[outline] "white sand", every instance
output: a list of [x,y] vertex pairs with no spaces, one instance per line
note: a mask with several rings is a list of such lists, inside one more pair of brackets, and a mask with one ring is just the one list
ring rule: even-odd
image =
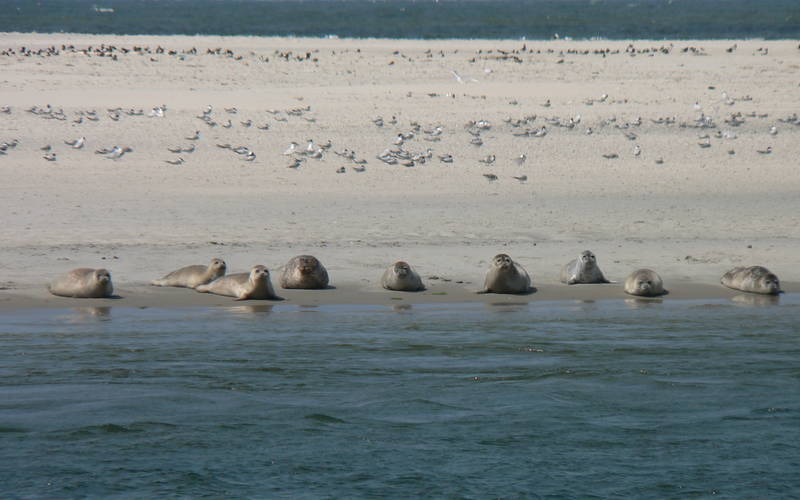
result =
[[[620,282],[638,266],[657,269],[669,290],[697,289],[677,297],[717,293],[719,276],[735,265],[764,265],[780,276],[787,291],[800,291],[797,259],[800,239],[800,126],[778,121],[799,112],[800,54],[796,42],[732,41],[634,42],[635,49],[673,47],[670,52],[626,54],[627,42],[524,42],[534,53],[500,53],[522,49],[522,41],[426,41],[0,34],[0,50],[13,48],[16,55],[0,55],[0,106],[11,105],[11,114],[0,113],[0,143],[18,139],[19,145],[1,156],[0,288],[0,301],[13,302],[25,297],[52,304],[42,286],[55,274],[80,266],[109,268],[128,301],[152,293],[156,304],[173,293],[191,294],[193,303],[212,300],[185,290],[154,292],[143,284],[178,267],[223,257],[232,273],[261,263],[273,270],[273,283],[281,265],[295,254],[312,253],[326,264],[337,291],[327,291],[329,301],[387,300],[378,283],[384,268],[397,259],[409,261],[424,277],[436,275],[453,281],[427,280],[434,293],[447,287],[448,298],[464,299],[481,286],[486,266],[495,253],[506,252],[528,269],[545,298],[621,296],[621,284],[580,290],[557,284],[559,268],[584,249],[593,249],[606,276]],[[118,54],[117,60],[64,50],[57,56],[19,55],[20,46],[36,49],[60,45],[171,48],[180,54]],[[422,129],[401,147],[412,154],[432,149],[432,159],[414,166],[388,165],[375,158],[418,121]],[[308,139],[333,145],[321,160],[306,159],[298,170],[286,168],[291,158],[282,154],[292,140],[304,148]],[[482,133],[483,147],[472,146],[464,123],[486,119],[492,127]],[[93,152],[116,144],[134,149],[115,162]],[[64,112],[67,120],[46,119],[24,110],[49,105]],[[352,170],[357,165],[332,153],[348,148],[367,161],[365,173]],[[202,134],[193,153],[172,154],[166,147],[185,146],[196,129]],[[252,162],[215,144],[247,145],[258,157]],[[110,120],[107,108],[143,109],[145,115]],[[547,126],[546,137],[516,137],[514,131]],[[212,128],[196,117],[210,104],[218,126]],[[717,128],[689,128],[701,113],[712,118]],[[80,112],[95,110],[100,120],[74,123]],[[503,120],[537,116],[529,125],[515,128]],[[734,128],[723,121],[733,113],[741,113],[745,123]],[[564,123],[580,114],[580,122],[571,129],[546,121],[555,118]],[[76,151],[63,142],[85,136],[87,146]],[[41,146],[51,144],[58,161],[44,161]],[[168,106],[163,119],[146,115],[160,103]],[[440,142],[426,140],[434,126],[444,127]],[[216,47],[233,50],[234,57],[205,54]],[[711,148],[700,148],[701,134],[710,134]],[[674,118],[674,125],[653,124],[660,117]],[[736,133],[736,139],[716,138],[722,130]],[[179,167],[166,164],[180,155],[187,161]],[[590,51],[606,48],[620,52],[603,56]],[[520,167],[512,160],[523,152],[528,158]],[[445,153],[455,157],[450,165],[437,159]],[[284,111],[308,106],[300,117]],[[489,155],[497,156],[491,166],[478,162]],[[371,121],[380,115],[387,122],[380,128]],[[454,70],[468,83],[459,83],[450,71]],[[275,52],[292,52],[287,62]],[[317,300],[303,294],[289,300]],[[193,46],[197,55],[179,55]],[[413,300],[435,300],[429,293]],[[528,175],[524,184],[511,176]]]

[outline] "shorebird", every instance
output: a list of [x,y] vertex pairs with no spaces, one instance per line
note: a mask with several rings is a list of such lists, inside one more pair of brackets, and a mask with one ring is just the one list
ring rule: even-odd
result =
[[260,130],[269,130],[270,127],[268,123],[266,123],[262,126],[257,126],[256,128]]
[[181,165],[184,163],[184,159],[182,157],[178,157],[175,161],[168,160],[165,162],[172,165]]
[[252,123],[252,120],[248,120],[250,119],[243,121],[240,122],[242,126],[246,127],[247,128],[251,127]]
[[48,154],[44,154],[43,157],[45,160],[53,162],[57,160],[56,155],[56,153],[46,153]]
[[481,138],[477,136],[475,137],[474,137],[470,140],[470,144],[479,147],[483,145],[483,142]]
[[64,141],[65,143],[75,149],[80,149],[84,146],[85,142],[85,137],[81,137],[81,138],[71,141]]
[[[180,147],[169,147],[167,148],[169,152],[174,153],[178,153],[182,152],[182,147],[178,146]],[[102,153],[99,152],[101,151],[95,151],[97,152],[95,153],[104,154],[108,151],[105,151]]]
[[639,145],[637,144],[636,144],[633,151],[633,155],[637,157],[640,156],[641,152],[641,149]]
[[702,148],[707,148],[711,147],[710,138],[707,137],[707,135],[704,141],[705,142],[699,142],[698,145]]
[[299,145],[295,142],[291,142],[287,149],[281,154],[286,155],[291,155],[293,154],[297,151],[297,147]]
[[194,141],[199,139],[200,137],[200,131],[196,131],[194,135],[189,137],[187,137],[184,139]]
[[489,165],[495,162],[496,158],[496,156],[492,154],[482,159],[479,159],[478,161],[487,165]]
[[482,174],[483,176],[491,182],[496,181],[498,178],[499,177],[494,174],[490,174]]
[[256,159],[256,155],[253,151],[249,151],[244,158],[244,161],[248,161],[250,162],[255,160]]
[[336,173],[344,173],[346,172],[346,168],[343,166],[336,170]]
[[224,129],[225,128],[230,128],[232,127],[232,123],[230,119],[228,119],[225,124],[222,125]]
[[123,147],[115,146],[113,150],[109,154],[108,158],[114,160],[120,159],[122,156],[128,152],[132,152],[133,150],[127,146]]
[[523,175],[519,176],[512,176],[513,178],[517,180],[521,183],[523,183],[527,181],[527,175]]
[[296,157],[292,159],[294,160],[286,167],[289,168],[296,169],[300,167],[304,159]]
[[39,149],[42,151],[43,151],[47,152],[51,150],[51,145],[48,144]]
[[602,156],[607,159],[615,159],[619,157],[620,156],[616,153],[610,153],[606,154],[603,154]]
[[546,127],[543,125],[542,127],[535,132],[534,131],[533,136],[538,137],[542,137],[546,136],[548,132],[547,131]]
[[769,130],[769,134],[772,135],[777,135],[778,131],[776,126],[772,126]]
[[216,144],[217,147],[221,149],[231,149],[231,145],[227,143],[223,144]]
[[354,171],[359,172],[365,172],[366,168],[365,166],[361,165],[357,166],[351,167]]
[[525,163],[525,162],[527,158],[526,154],[523,153],[513,159],[514,162],[519,166],[520,166]]
[[657,158],[655,161],[656,164],[660,165],[664,163],[664,160],[661,158]]
[[770,154],[772,151],[772,147],[770,146],[769,145],[766,149],[762,150],[758,150],[756,151],[760,154]]
[[449,154],[444,154],[446,155],[439,155],[439,158],[441,162],[448,163],[452,163],[454,160],[453,156]]

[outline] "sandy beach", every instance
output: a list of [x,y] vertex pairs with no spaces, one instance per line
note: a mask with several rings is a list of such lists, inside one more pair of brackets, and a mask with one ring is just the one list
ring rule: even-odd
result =
[[[274,283],[282,265],[296,254],[311,253],[327,266],[334,289],[316,292],[277,291],[290,304],[498,301],[624,298],[621,282],[636,268],[651,267],[661,275],[670,294],[663,298],[731,298],[739,295],[718,285],[720,276],[735,265],[764,265],[780,277],[786,292],[800,292],[800,164],[798,102],[800,55],[796,41],[442,41],[0,34],[0,144],[8,144],[1,156],[0,309],[30,307],[231,305],[229,298],[147,286],[148,282],[182,266],[222,257],[234,273],[262,263],[272,270]],[[109,268],[120,300],[80,300],[52,297],[44,287],[52,276],[76,267]],[[520,297],[476,295],[491,259],[497,253],[508,253],[531,273],[537,292]],[[606,276],[617,284],[567,287],[558,282],[560,266],[591,248]],[[382,271],[397,259],[409,262],[428,284],[427,292],[401,294],[380,289]],[[84,137],[81,149],[65,144]]]

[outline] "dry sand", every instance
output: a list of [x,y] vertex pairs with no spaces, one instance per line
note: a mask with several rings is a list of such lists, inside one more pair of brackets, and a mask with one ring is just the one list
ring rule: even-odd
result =
[[[19,140],[1,156],[0,307],[63,307],[96,303],[119,305],[228,305],[232,299],[149,287],[145,283],[179,267],[223,257],[232,273],[261,263],[273,270],[273,283],[280,267],[294,255],[311,252],[327,265],[334,291],[280,293],[290,303],[371,303],[622,298],[621,281],[637,267],[651,267],[661,274],[672,298],[734,297],[717,283],[724,272],[736,265],[764,265],[780,276],[788,292],[800,291],[797,257],[800,239],[800,126],[790,116],[800,112],[800,52],[795,41],[639,41],[632,43],[600,41],[431,41],[0,34],[0,67],[0,106],[10,106],[10,113],[0,112],[0,143]],[[122,300],[79,301],[49,296],[43,286],[52,276],[75,267],[109,268]],[[529,271],[539,292],[523,297],[474,296],[493,254],[508,253]],[[558,283],[559,268],[586,248],[594,251],[605,274],[620,284],[569,287]],[[399,294],[379,289],[380,275],[391,262],[410,261],[429,285],[427,293]],[[320,159],[305,157],[299,169],[287,168],[293,156],[282,154],[292,140],[304,150],[309,139],[331,146]],[[376,157],[388,149],[431,155],[424,163],[387,165]],[[472,145],[467,123],[483,120],[491,127],[480,131],[483,146]],[[116,161],[94,152],[117,145],[133,149]],[[365,172],[356,171],[357,164],[333,153],[347,149],[366,161]],[[254,160],[215,145],[245,146],[257,155]],[[56,46],[59,55],[21,54],[21,47],[35,50]],[[398,134],[410,134],[416,121],[420,129],[401,146],[393,144]],[[40,148],[49,144],[58,161],[46,161]],[[546,126],[545,137],[514,135]],[[64,143],[85,136],[85,146],[77,151]],[[193,145],[195,152],[174,154],[166,148]],[[167,105],[164,117],[148,117],[154,106]],[[210,104],[213,127],[198,118]],[[180,156],[186,161],[178,167],[165,162]],[[107,110],[122,107],[116,122]],[[740,112],[741,125],[725,123]],[[98,56],[101,44],[117,48]],[[698,128],[704,115],[714,127]],[[125,114],[127,109],[143,110],[141,117]],[[520,166],[513,160],[523,153],[528,157]],[[184,139],[200,130],[199,141]],[[479,162],[494,154],[493,164]],[[452,154],[452,164],[438,159]]]

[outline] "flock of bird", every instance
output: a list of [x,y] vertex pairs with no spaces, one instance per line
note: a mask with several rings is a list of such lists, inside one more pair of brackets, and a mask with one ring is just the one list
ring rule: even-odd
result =
[[[446,126],[440,123],[424,126],[415,120],[403,124],[395,115],[388,119],[378,115],[370,121],[378,129],[389,129],[390,144],[373,157],[382,164],[415,167],[437,160],[443,164],[454,164],[460,155],[455,151],[435,152],[434,148],[447,136]],[[632,143],[631,156],[640,157],[643,149],[638,142],[646,121],[640,117],[625,121],[614,116],[599,121],[592,126],[583,126],[582,115],[541,117],[536,114],[528,114],[519,118],[505,117],[501,124],[513,137],[543,139],[554,129],[574,130],[581,127],[584,135],[593,135],[599,130],[616,132]],[[712,117],[704,113],[701,105],[697,102],[693,107],[695,118],[681,120],[674,116],[649,118],[649,127],[674,127],[699,130],[697,146],[702,149],[711,148],[715,140],[729,142],[738,138],[735,130],[752,120],[767,120],[769,115],[765,113],[736,111],[725,115],[721,125]],[[311,125],[317,121],[309,105],[281,110],[270,109],[264,112],[265,118],[258,123],[250,118],[242,119],[236,107],[224,108],[220,114],[210,104],[195,118],[209,129],[255,128],[265,132],[293,117]],[[354,172],[366,172],[369,161],[348,147],[333,151],[332,141],[319,142],[309,139],[304,141],[292,141],[281,154],[289,158],[287,168],[299,169],[308,162],[323,160],[331,152],[350,165]],[[103,115],[95,110],[77,110],[70,115],[62,109],[48,105],[28,108],[26,112],[45,120],[71,121],[76,127],[88,122],[100,122]],[[462,126],[466,134],[464,148],[485,149],[485,133],[497,127],[487,119],[470,120]],[[149,110],[113,108],[106,109],[106,118],[116,123],[126,117],[162,119],[167,116],[168,106],[162,104]],[[186,155],[195,152],[204,132],[196,130],[184,137],[188,143],[168,146],[166,150],[175,156],[163,162],[175,166],[186,164]],[[217,143],[216,148],[228,151],[243,162],[254,162],[258,156],[252,146]],[[111,160],[119,160],[135,150],[129,144],[97,148],[95,153]],[[795,112],[764,128],[768,138],[777,135],[780,126],[800,126],[800,117]],[[477,162],[488,168],[498,163],[497,153],[487,151],[486,155],[480,154]],[[62,140],[70,149],[79,150],[88,144],[85,136]],[[522,167],[529,157],[525,151],[501,159]],[[750,96],[735,98],[723,93],[720,102],[728,106],[753,100]],[[0,155],[6,155],[20,144],[19,138],[0,143]],[[40,148],[46,161],[55,162],[59,159],[52,146],[48,144]],[[591,106],[609,101],[609,96],[605,93],[597,98],[584,99],[584,105]],[[606,161],[620,158],[619,150],[599,153]],[[480,174],[491,182],[500,179],[495,173],[487,172]],[[0,106],[0,115],[12,115],[11,105]],[[771,144],[757,150],[758,154],[767,155],[773,152]],[[527,174],[511,176],[519,182],[527,182]],[[551,109],[551,100],[540,102],[541,109]],[[346,173],[347,167],[339,165],[336,173]],[[660,166],[665,160],[659,156],[653,161]],[[726,147],[727,155],[736,154],[734,148]],[[271,125],[266,119],[267,115],[275,122]]]

